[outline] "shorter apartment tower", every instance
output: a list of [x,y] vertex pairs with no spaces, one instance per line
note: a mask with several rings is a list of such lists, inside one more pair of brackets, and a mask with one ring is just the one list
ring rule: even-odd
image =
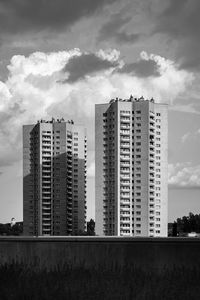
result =
[[168,187],[167,178],[168,174],[167,170],[168,162],[168,106],[165,104],[155,103],[153,99],[147,101],[142,97],[138,99],[131,96],[130,99],[114,99],[106,104],[97,104],[95,108],[95,161],[96,177],[95,181],[96,211],[96,231],[97,235],[138,236],[167,236],[168,210]]
[[53,117],[51,121],[40,120],[36,124],[23,126],[23,203],[24,225],[24,235],[32,236],[35,235],[56,235],[60,236],[71,235],[75,235],[86,229],[86,170],[87,148],[86,129],[81,126],[75,125],[73,121],[66,122],[62,119],[55,120]]

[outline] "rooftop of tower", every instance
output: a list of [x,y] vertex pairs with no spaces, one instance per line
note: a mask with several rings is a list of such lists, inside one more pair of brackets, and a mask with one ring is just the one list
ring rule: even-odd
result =
[[110,103],[119,102],[117,101],[122,102],[137,102],[146,101],[153,102],[154,104],[155,100],[153,98],[149,99],[145,99],[142,95],[140,98],[135,97],[134,98],[131,94],[129,99],[123,99],[116,97],[116,99],[111,99],[109,103],[112,104]]
[[39,123],[61,123],[65,122],[70,124],[74,124],[74,121],[72,120],[67,120],[66,122],[64,118],[58,119],[56,119],[52,117],[52,119],[51,120],[47,120],[41,119],[36,122]]

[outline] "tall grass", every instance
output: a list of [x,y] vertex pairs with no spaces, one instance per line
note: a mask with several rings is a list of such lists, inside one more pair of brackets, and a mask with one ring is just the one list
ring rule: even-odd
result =
[[93,299],[98,300],[111,299],[152,300],[160,299],[158,300],[169,299],[173,300],[186,299],[200,299],[200,265],[193,269],[187,269],[182,267],[170,269],[165,268],[161,271],[151,270],[144,270],[132,267],[127,267],[122,269],[115,266],[113,269],[106,270],[105,268],[95,269],[87,269],[83,267],[75,268],[66,266],[49,271],[43,270],[36,270],[21,264],[17,264],[13,263],[8,265],[0,266],[0,300],[10,300],[16,299],[25,300],[51,300],[68,299],[73,300],[84,299]]

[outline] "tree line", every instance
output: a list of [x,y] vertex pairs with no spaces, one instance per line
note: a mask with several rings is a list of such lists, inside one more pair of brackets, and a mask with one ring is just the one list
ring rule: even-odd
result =
[[191,211],[188,216],[184,216],[181,218],[177,218],[177,220],[171,225],[173,226],[169,226],[169,236],[187,236],[187,234],[193,232],[200,233],[200,214],[193,214]]

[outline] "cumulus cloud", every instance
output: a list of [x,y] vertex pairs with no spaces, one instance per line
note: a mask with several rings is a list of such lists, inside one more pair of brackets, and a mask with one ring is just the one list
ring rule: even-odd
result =
[[159,63],[158,59],[156,62],[156,56],[150,55],[152,56],[148,56],[146,52],[142,51],[144,52],[141,52],[140,58],[138,61],[128,64],[124,65],[122,69],[121,70],[122,73],[129,73],[134,74],[139,77],[143,77],[158,76],[160,75],[159,68]]
[[[152,54],[147,54],[144,50],[140,55],[140,59],[135,63],[128,66],[128,71],[133,77],[137,83],[136,87],[142,85],[141,93],[143,94],[142,89],[144,92],[148,91],[147,98],[149,94],[155,95],[153,96],[160,101],[168,101],[170,104],[181,92],[185,91],[186,85],[192,82],[194,78],[192,73],[188,72],[184,70],[178,70],[178,66],[172,61],[158,55]],[[126,72],[126,64],[121,70],[121,72]],[[149,63],[151,66],[149,69]],[[132,71],[130,70],[132,65]]]
[[[49,53],[36,52],[26,57],[22,55],[17,55],[13,56],[8,66],[9,74],[5,82],[0,81],[0,165],[6,165],[21,158],[21,150],[22,142],[21,137],[22,125],[34,123],[41,118],[61,117],[74,119],[76,123],[81,123],[88,127],[88,131],[89,149],[93,149],[94,133],[94,103],[103,103],[115,97],[126,98],[133,94],[139,96],[143,95],[146,98],[154,97],[159,102],[172,102],[176,98],[178,94],[184,92],[188,85],[192,80],[192,74],[183,70],[178,70],[175,64],[171,61],[156,55],[149,55],[143,51],[140,59],[154,61],[159,72],[159,76],[155,77],[139,77],[133,73],[120,73],[118,69],[123,67],[123,63],[117,50],[99,51],[93,54],[79,51],[79,49],[73,49],[70,51],[65,51]],[[72,62],[81,58],[86,59],[90,66],[76,75]],[[75,74],[73,82],[67,80],[71,74]],[[95,68],[94,60],[99,62]],[[92,61],[90,65],[90,57]]]
[[115,68],[119,65],[118,56],[114,59],[109,58],[109,60],[106,55],[102,55],[102,51],[96,54],[92,53],[87,53],[80,55],[72,57],[68,63],[66,65],[64,69],[64,72],[68,72],[69,74],[67,81],[72,83],[78,80],[82,79],[86,76],[100,71],[103,70]]
[[183,163],[169,164],[168,169],[168,182],[170,187],[173,188],[200,188],[200,165],[194,166],[192,166],[190,162],[185,162],[187,163]]

